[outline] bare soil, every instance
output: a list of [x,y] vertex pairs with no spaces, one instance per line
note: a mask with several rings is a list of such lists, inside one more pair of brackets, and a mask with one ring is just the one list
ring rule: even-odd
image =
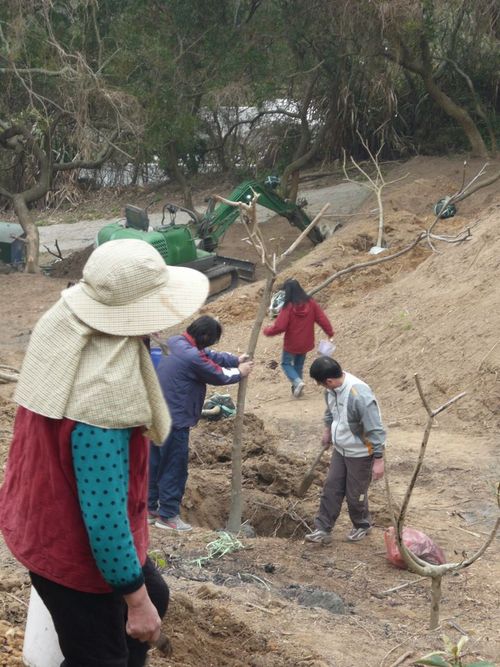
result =
[[[409,572],[395,569],[386,561],[383,532],[390,522],[383,482],[373,483],[369,495],[376,527],[367,539],[354,545],[344,538],[350,526],[346,511],[341,515],[330,546],[307,545],[302,538],[313,522],[329,457],[320,464],[316,481],[303,499],[294,493],[320,443],[323,393],[309,381],[302,399],[294,399],[279,367],[281,338],[260,338],[255,368],[249,383],[244,433],[244,519],[255,529],[256,537],[239,536],[241,546],[219,558],[203,559],[227,522],[230,494],[232,421],[202,422],[192,431],[190,473],[182,516],[195,526],[191,533],[176,536],[152,527],[151,549],[170,586],[173,600],[163,628],[174,646],[172,659],[153,651],[151,665],[191,667],[374,666],[408,665],[430,650],[442,648],[442,633],[456,640],[465,632],[469,637],[467,662],[480,658],[496,661],[500,655],[498,631],[499,575],[498,539],[475,565],[444,580],[440,630],[428,631],[430,583]],[[436,418],[425,461],[409,508],[408,524],[427,533],[443,548],[449,560],[459,560],[482,545],[497,516],[495,486],[499,476],[498,456],[500,343],[500,239],[500,186],[496,183],[460,203],[456,217],[438,222],[437,233],[454,235],[468,226],[471,239],[459,244],[436,242],[434,251],[425,243],[394,261],[350,274],[315,295],[335,324],[337,349],[335,355],[344,367],[369,383],[378,397],[388,432],[388,473],[396,503],[401,500],[417,456],[427,416],[416,391],[414,376],[417,372],[433,409],[463,390],[467,397]],[[402,249],[433,222],[432,205],[440,198],[457,190],[462,180],[462,157],[450,158],[418,158],[391,168],[391,179],[409,173],[406,179],[388,188],[384,198],[389,251]],[[0,277],[3,311],[0,327],[0,363],[19,367],[34,323],[67,284],[68,274],[57,278],[12,274]],[[356,218],[345,217],[343,227],[317,248],[306,244],[278,278],[294,276],[310,290],[341,268],[375,258],[367,252],[377,239],[373,200],[368,199]],[[0,549],[0,665],[18,665],[29,589],[27,575],[2,545]],[[225,325],[221,348],[244,352],[263,283],[248,284],[204,307],[203,311],[217,315]],[[6,459],[15,410],[12,384],[0,385],[0,467]],[[281,252],[297,232],[275,218],[265,225],[266,234]],[[224,239],[224,252],[255,259],[235,227]],[[316,194],[327,202],[334,192],[325,182]],[[469,163],[471,177],[478,165]]]

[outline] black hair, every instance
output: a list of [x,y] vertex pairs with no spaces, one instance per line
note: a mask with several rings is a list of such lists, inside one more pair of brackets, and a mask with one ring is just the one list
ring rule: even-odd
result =
[[284,307],[289,303],[297,304],[302,303],[309,301],[311,297],[306,293],[298,281],[294,279],[288,279],[283,283],[282,289],[285,293],[284,302]]
[[335,360],[328,356],[321,356],[314,360],[310,368],[310,377],[318,382],[323,383],[329,378],[338,379],[342,377],[343,371],[339,363]]
[[222,333],[222,326],[216,319],[208,315],[204,315],[193,321],[187,328],[186,332],[195,340],[196,346],[200,349],[211,346],[220,340]]

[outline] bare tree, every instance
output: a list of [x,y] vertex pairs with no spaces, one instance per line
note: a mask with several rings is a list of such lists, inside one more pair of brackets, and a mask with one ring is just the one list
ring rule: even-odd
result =
[[[53,186],[55,177],[59,172],[98,168],[107,160],[113,151],[121,150],[117,144],[119,138],[140,132],[139,111],[136,100],[131,96],[108,85],[103,74],[104,63],[100,62],[101,52],[93,67],[80,49],[70,50],[61,43],[52,25],[51,2],[44,0],[35,15],[28,22],[22,12],[28,9],[19,3],[9,22],[0,25],[0,84],[7,93],[0,102],[0,150],[5,152],[7,169],[13,176],[8,182],[5,177],[0,188],[0,196],[10,201],[26,236],[27,257],[26,270],[32,273],[38,271],[39,241],[38,231],[31,217],[30,206],[44,197]],[[46,43],[46,67],[38,67],[36,58],[25,44],[31,39],[31,28],[43,35]],[[94,20],[92,30],[97,28]]]
[[[409,550],[404,543],[403,534],[404,524],[412,493],[422,465],[435,416],[442,412],[465,396],[465,391],[459,394],[435,409],[431,408],[425,396],[417,374],[414,375],[415,381],[419,395],[428,416],[417,462],[415,467],[398,514],[394,514],[388,475],[385,475],[386,492],[395,531],[397,544],[402,557],[409,569],[423,577],[431,577],[431,596],[430,629],[434,630],[438,627],[439,621],[442,577],[446,574],[459,571],[471,565],[481,557],[492,542],[500,525],[500,515],[496,520],[494,525],[488,537],[472,556],[464,558],[461,562],[453,562],[436,565],[424,561]],[[497,503],[500,508],[500,484],[497,484]]]
[[[217,195],[213,197],[218,201],[239,209],[241,220],[245,227],[250,242],[258,254],[266,271],[266,279],[263,291],[260,297],[257,313],[253,324],[247,349],[248,357],[253,358],[260,333],[270,300],[279,265],[299,244],[318,223],[330,204],[325,204],[308,226],[286,250],[278,258],[268,250],[264,239],[257,222],[256,209],[259,194],[254,193],[252,200],[247,204],[239,202],[233,202]],[[242,445],[245,407],[248,378],[246,377],[239,382],[237,400],[237,408],[234,425],[232,451],[232,472],[230,512],[227,526],[229,531],[238,532],[241,528],[243,508],[242,483]]]
[[351,155],[350,159],[352,164],[356,169],[366,180],[364,181],[356,181],[349,176],[346,167],[346,155],[345,150],[343,156],[343,168],[345,179],[349,182],[356,183],[373,192],[376,196],[379,215],[378,230],[376,246],[380,248],[384,247],[384,213],[382,197],[382,190],[387,186],[403,180],[407,178],[408,174],[396,179],[387,182],[381,170],[379,158],[384,146],[384,142],[382,141],[379,148],[376,153],[372,152],[366,141],[358,131],[358,135],[363,146],[368,154],[374,170],[374,174],[370,175],[367,169],[363,168]]

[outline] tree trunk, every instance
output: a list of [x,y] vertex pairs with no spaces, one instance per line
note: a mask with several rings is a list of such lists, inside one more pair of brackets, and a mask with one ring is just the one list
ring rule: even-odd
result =
[[167,149],[168,165],[172,172],[173,177],[181,187],[183,192],[183,201],[184,207],[197,213],[193,203],[191,186],[183,171],[179,166],[177,153],[173,145],[169,145]]
[[459,106],[438,87],[431,75],[424,75],[422,78],[426,89],[431,96],[440,107],[461,126],[466,135],[471,147],[471,155],[475,157],[488,158],[488,151],[483,139],[475,123],[466,110]]
[[[280,191],[283,198],[288,199],[294,202],[296,201],[300,171],[303,168],[315,157],[323,143],[327,127],[327,121],[325,121],[314,142],[307,151],[303,150],[300,154],[296,153],[297,157],[284,169],[282,178]],[[295,193],[295,198],[292,198],[292,193],[295,182],[297,186]]]
[[39,270],[39,234],[38,229],[32,219],[29,210],[22,194],[15,194],[12,199],[14,210],[23,229],[26,234],[26,265],[25,269],[27,273],[37,273]]
[[430,626],[429,630],[434,630],[438,628],[439,624],[440,609],[441,591],[441,584],[442,576],[437,576],[431,578],[431,603]]
[[[237,401],[237,410],[234,422],[234,427],[232,452],[231,504],[227,528],[229,532],[236,533],[240,530],[242,522],[243,505],[242,488],[242,446],[245,405],[248,377],[244,377],[239,383]],[[248,346],[247,353],[253,358],[263,321],[268,307],[275,278],[275,274],[268,272],[263,294],[260,299],[258,311],[252,329]]]
[[381,189],[378,189],[376,193],[377,199],[377,203],[379,212],[379,216],[378,233],[376,245],[379,247],[384,247],[383,242],[384,244],[384,220],[383,203]]
[[300,175],[300,171],[298,170],[293,172],[290,178],[289,193],[289,198],[292,202],[296,203],[297,199],[299,183]]

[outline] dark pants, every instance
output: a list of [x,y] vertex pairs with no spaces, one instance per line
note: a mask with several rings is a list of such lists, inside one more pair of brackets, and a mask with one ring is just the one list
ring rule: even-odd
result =
[[371,526],[371,519],[368,508],[368,499],[367,495],[372,473],[373,456],[355,458],[342,456],[338,451],[334,450],[327,476],[322,492],[319,511],[315,521],[316,527],[329,532],[333,527],[340,513],[344,497],[346,498],[350,518],[354,527],[359,528],[366,528]]
[[[65,659],[60,667],[144,667],[150,645],[132,638],[126,633],[127,606],[122,595],[116,593],[98,594],[86,593],[68,588],[30,572],[31,581],[50,613],[57,633],[61,650]],[[151,561],[147,559],[143,569],[148,594],[162,619],[168,608],[169,592],[168,586]]]
[[172,429],[164,444],[160,447],[152,444],[150,450],[149,477],[148,506],[149,511],[154,513],[159,512],[162,518],[168,519],[180,514],[180,506],[184,493],[188,475],[189,441],[189,428]]

